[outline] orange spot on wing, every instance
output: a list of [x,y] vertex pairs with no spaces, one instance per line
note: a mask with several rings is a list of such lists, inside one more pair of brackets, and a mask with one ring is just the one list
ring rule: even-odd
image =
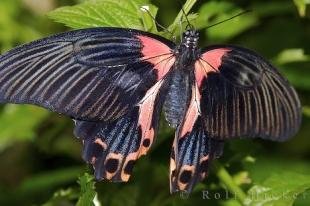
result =
[[172,158],[170,158],[170,177],[173,182],[175,177],[174,175],[173,177],[173,171],[177,170],[176,169],[176,163],[174,159]]
[[[204,157],[200,159],[199,163],[200,167],[202,163],[208,161],[209,161],[209,155],[208,155],[204,156]],[[207,175],[207,171],[203,171],[200,175],[200,180],[203,180]]]
[[[110,159],[116,159],[120,162],[119,163],[122,161],[123,157],[123,155],[119,153],[109,153],[106,158],[105,161],[105,166],[107,162]],[[120,164],[118,164],[118,167],[115,172],[111,173],[107,171],[105,171],[105,175],[104,175],[107,180],[111,180],[118,171],[120,168]]]
[[96,138],[94,142],[94,143],[99,144],[105,151],[107,148],[107,144],[104,142],[103,142],[101,138]]
[[189,165],[183,165],[180,169],[179,173],[178,180],[177,184],[180,191],[184,191],[191,180],[187,182],[188,183],[182,183],[180,180],[180,175],[185,171],[190,171],[191,173],[191,178],[189,179],[192,179],[193,175],[195,171],[195,166]]
[[137,155],[139,155],[135,152],[136,153],[131,153],[125,158],[125,162],[124,162],[121,174],[121,177],[122,181],[127,182],[129,180],[130,176],[130,174],[125,173],[125,167],[127,166],[128,162],[132,160],[135,161],[137,159]]
[[171,50],[168,46],[156,39],[145,36],[137,36],[140,40],[142,44],[142,49],[141,54],[142,52],[143,56],[142,60],[146,61],[153,64],[154,65],[154,69],[157,70],[157,79],[159,80],[163,78],[168,72],[173,65],[175,61],[175,58]]

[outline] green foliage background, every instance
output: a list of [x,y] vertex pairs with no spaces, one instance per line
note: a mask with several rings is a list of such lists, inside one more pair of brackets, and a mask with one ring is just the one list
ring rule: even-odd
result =
[[[201,32],[201,45],[220,43],[238,44],[256,51],[272,61],[287,77],[296,88],[302,101],[304,111],[302,128],[295,137],[283,144],[260,140],[234,140],[226,143],[223,157],[212,166],[209,177],[204,182],[197,185],[190,197],[185,194],[169,195],[168,172],[169,155],[174,132],[162,121],[161,130],[151,152],[137,162],[132,177],[128,183],[109,183],[103,182],[95,183],[91,177],[92,171],[80,158],[81,144],[72,134],[73,122],[69,119],[33,106],[0,105],[0,205],[110,205],[114,206],[123,205],[212,205],[231,206],[246,205],[307,206],[310,202],[310,142],[309,138],[310,112],[310,2],[306,0],[255,0],[251,1],[241,0],[232,1],[224,0],[214,0],[204,1],[188,0],[184,6],[186,13],[193,7],[188,17]],[[177,37],[185,26],[185,22],[181,25],[180,1],[154,0],[27,0],[0,0],[0,51],[4,52],[17,45],[72,28],[81,28],[107,26],[127,27],[150,31],[172,39],[170,34],[164,31],[158,31],[150,15],[140,9],[141,5],[148,5],[152,14]],[[245,9],[251,9],[252,12],[207,30],[206,26],[232,16]]]

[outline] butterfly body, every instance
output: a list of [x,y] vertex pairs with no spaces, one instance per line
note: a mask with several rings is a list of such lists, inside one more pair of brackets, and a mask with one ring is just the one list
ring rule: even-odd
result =
[[194,30],[184,32],[182,40],[178,45],[158,35],[132,29],[116,28],[97,28],[73,31],[49,37],[20,46],[0,56],[0,103],[34,104],[68,116],[75,120],[74,134],[83,142],[83,159],[94,166],[96,180],[106,179],[112,181],[128,181],[136,160],[148,152],[157,135],[159,119],[162,109],[170,126],[176,129],[170,160],[170,184],[171,192],[180,191],[190,192],[196,183],[207,177],[210,162],[222,154],[224,140],[241,137],[258,137],[282,142],[297,133],[301,120],[301,106],[296,92],[284,77],[266,60],[250,50],[235,46],[227,45],[210,46],[202,49],[198,49],[198,32]]
[[171,74],[168,91],[166,97],[165,96],[164,108],[165,116],[167,121],[171,127],[175,128],[179,125],[186,110],[190,96],[190,92],[191,78],[194,75],[191,75],[191,71],[183,69],[177,69],[176,67],[175,71],[172,71]]
[[171,76],[169,82],[169,86],[167,96],[165,97],[165,101],[164,108],[166,119],[171,127],[176,128],[180,123],[187,109],[190,100],[191,94],[191,85],[195,83],[194,65],[198,58],[199,60],[200,50],[196,48],[198,44],[199,34],[196,30],[187,30],[183,35],[182,39],[179,45],[177,45],[173,51],[176,59],[170,73]]

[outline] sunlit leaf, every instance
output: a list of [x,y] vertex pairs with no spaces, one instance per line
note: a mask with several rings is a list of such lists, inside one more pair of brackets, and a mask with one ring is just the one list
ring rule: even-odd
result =
[[287,49],[283,51],[280,53],[279,54],[275,60],[276,63],[279,64],[284,64],[294,62],[306,61],[310,61],[310,55],[306,55],[304,50],[302,48],[299,48],[295,49]]
[[[297,197],[310,188],[310,166],[306,162],[289,160],[277,158],[259,158],[253,163],[247,163],[246,167],[254,184],[253,184],[252,188],[248,191],[248,195],[246,199],[245,205],[254,206],[258,205],[263,206],[275,205],[284,206],[288,206],[292,205]],[[284,165],[283,162],[287,162]]]
[[156,6],[150,4],[146,4],[140,8],[141,15],[144,27],[144,30],[147,31],[155,33],[159,32],[157,30],[157,26],[154,20],[156,17],[158,9]]
[[243,204],[250,206],[269,206],[273,205],[286,206],[291,206],[300,194],[301,194],[310,188],[310,175],[301,174],[289,172],[288,171],[284,171],[276,174],[272,174],[260,185],[254,185],[248,192],[248,196]]
[[49,13],[49,17],[53,19],[58,22],[63,23],[68,26],[74,28],[101,27],[101,26],[112,27],[134,28],[143,30],[144,28],[141,17],[138,15],[142,5],[143,6],[149,2],[146,0],[136,0],[132,1],[122,0],[117,1],[109,0],[95,0],[91,1],[87,1],[84,3],[73,6],[62,7],[53,11]]
[[87,173],[86,173],[84,175],[79,178],[79,182],[81,189],[79,199],[77,203],[77,206],[95,206],[94,201],[94,199],[96,195],[95,187],[95,183],[93,177]]
[[[258,18],[252,13],[248,13],[232,19],[224,23],[219,24],[213,27],[206,30],[209,39],[213,42],[222,42],[232,38],[250,28],[254,26],[258,23]],[[197,28],[203,28],[212,25],[230,18],[244,11],[244,10],[238,7],[234,4],[229,2],[215,2],[211,1],[211,2],[206,3],[200,8],[199,12],[199,16],[197,20]]]
[[43,206],[52,206],[67,205],[71,205],[70,202],[74,200],[78,199],[78,195],[77,191],[76,191],[71,188],[67,188],[69,189],[60,189],[60,190],[55,192],[53,196],[49,201],[42,205]]
[[21,0],[17,0],[13,1],[9,0],[1,0],[0,7],[0,53],[4,52],[12,48],[16,43],[29,41],[41,37],[40,32],[39,32],[34,28],[33,28],[28,25],[23,24],[17,20],[22,10],[22,5]]
[[308,0],[293,0],[298,10],[300,16],[303,17],[306,15],[307,7],[309,10],[310,5],[310,1]]

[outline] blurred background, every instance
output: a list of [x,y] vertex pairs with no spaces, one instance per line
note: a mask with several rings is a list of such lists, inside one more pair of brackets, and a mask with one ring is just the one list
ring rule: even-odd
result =
[[[259,189],[268,188],[279,193],[296,194],[297,199],[293,205],[309,205],[310,201],[310,117],[310,27],[309,2],[301,0],[255,0],[251,1],[241,0],[232,1],[218,0],[198,1],[192,9],[200,15],[195,21],[196,28],[202,28],[210,23],[230,17],[242,10],[251,8],[252,12],[208,30],[201,29],[202,45],[221,43],[237,44],[254,50],[271,61],[287,77],[297,90],[303,105],[303,123],[300,131],[295,137],[283,144],[260,140],[235,140],[226,143],[223,157],[217,162],[235,183],[245,193]],[[75,205],[83,189],[78,182],[78,177],[92,170],[81,159],[81,143],[73,135],[73,122],[68,118],[34,106],[0,105],[0,205]],[[226,188],[218,174],[218,169],[211,168],[209,177],[202,183],[198,184],[191,196],[169,195],[168,173],[169,155],[174,133],[162,120],[161,129],[156,142],[149,154],[138,161],[134,169],[131,179],[127,184],[119,183],[115,184],[103,182],[96,183],[97,205],[130,205],[199,205],[203,204],[216,205],[241,205],[231,193],[226,197]],[[0,0],[0,49],[1,53],[23,43],[70,29],[48,18],[47,13],[59,7],[84,2],[76,0]],[[160,23],[166,26],[172,23],[180,8],[181,1],[154,0],[150,2],[159,8],[157,18]],[[204,199],[201,191],[208,191],[212,194],[221,194],[221,198]],[[278,204],[272,203],[268,205],[292,205],[294,201]],[[252,201],[249,205],[260,204]]]

